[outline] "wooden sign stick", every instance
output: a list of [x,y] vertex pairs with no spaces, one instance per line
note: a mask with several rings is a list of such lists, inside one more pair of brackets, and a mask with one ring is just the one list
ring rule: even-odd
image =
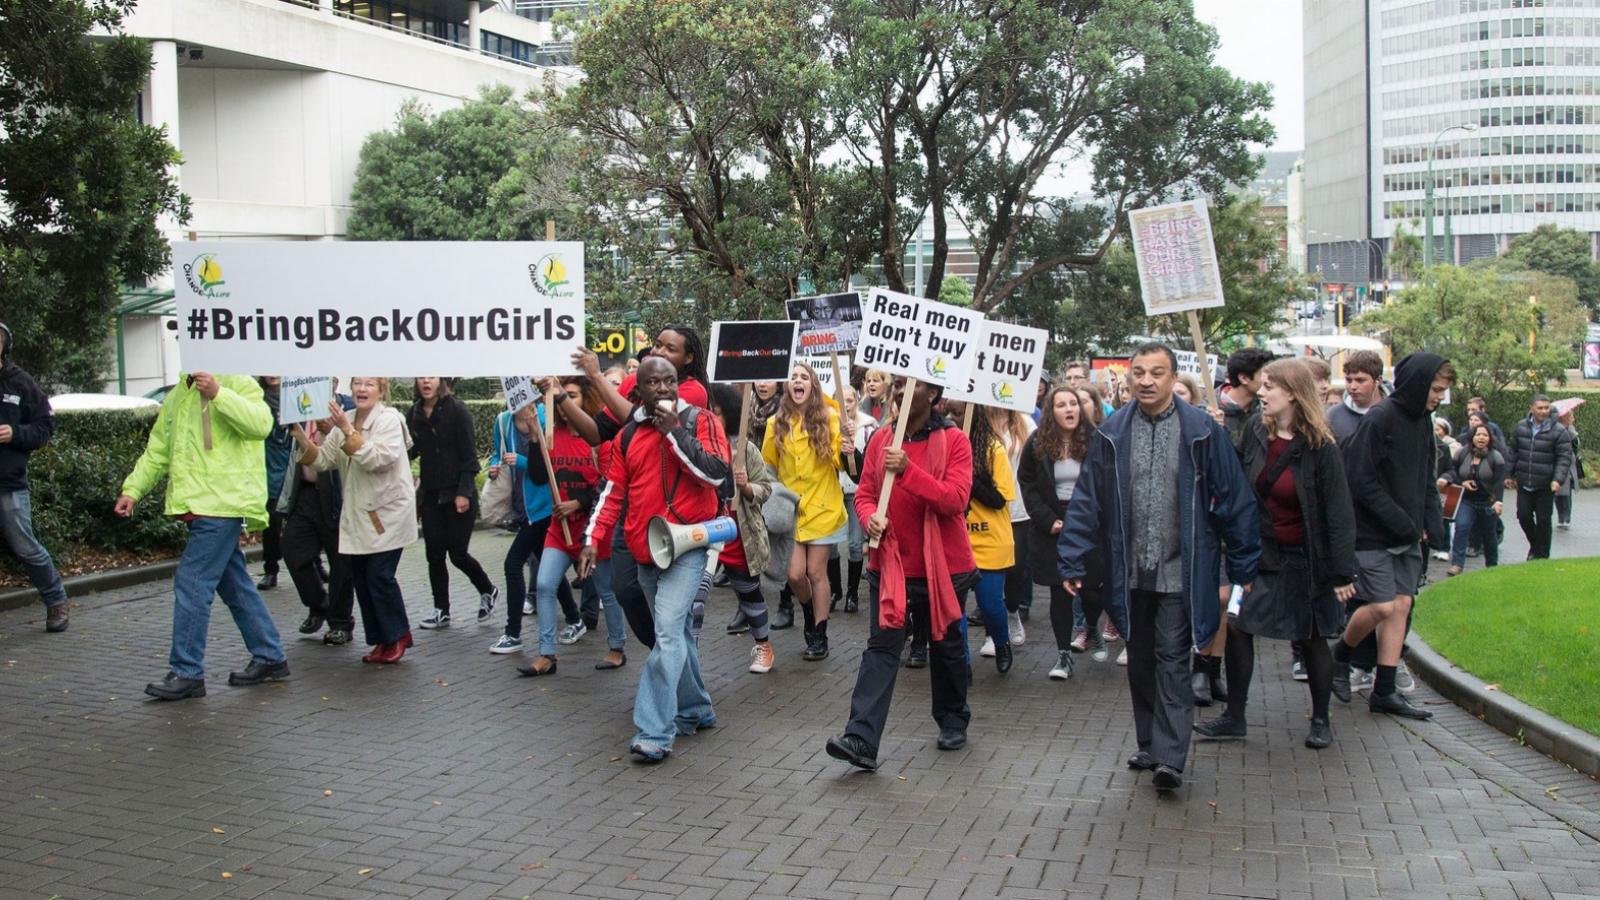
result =
[[737,439],[737,443],[733,451],[732,465],[735,472],[747,474],[745,461],[751,410],[752,384],[745,383],[741,385],[741,401],[740,422]]
[[[543,398],[545,417],[544,415],[543,439],[539,443],[553,504],[558,505],[562,503],[563,499],[557,482],[550,449],[554,433],[554,408],[555,402],[547,392]],[[572,541],[571,532],[566,518],[558,516],[564,541],[570,545]]]
[[963,415],[962,430],[964,434],[970,435],[974,415],[975,403],[968,401],[965,405]]
[[[831,354],[833,375],[835,386],[835,399],[838,404],[842,428],[844,424],[845,406],[844,394],[845,382],[841,374],[840,354],[835,352]],[[858,475],[853,453],[847,460],[848,473],[853,479]]]
[[[916,378],[907,378],[905,385],[905,399],[900,408],[895,431],[890,449],[901,449],[909,420],[911,401],[918,383]],[[886,516],[895,480],[895,473],[890,472],[885,474],[877,508],[879,514]],[[869,546],[874,549],[879,546],[880,540],[869,540]]]
[[1217,409],[1217,400],[1214,394],[1212,368],[1210,364],[1197,312],[1190,309],[1187,314],[1198,364],[1201,371],[1200,380],[1207,410]]

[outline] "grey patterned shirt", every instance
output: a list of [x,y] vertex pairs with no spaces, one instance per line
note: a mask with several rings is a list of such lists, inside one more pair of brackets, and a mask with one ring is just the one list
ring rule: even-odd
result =
[[1132,512],[1129,524],[1133,538],[1134,574],[1133,589],[1166,593],[1182,592],[1181,549],[1177,483],[1181,435],[1176,402],[1153,419],[1140,407],[1136,409],[1132,429],[1131,450]]

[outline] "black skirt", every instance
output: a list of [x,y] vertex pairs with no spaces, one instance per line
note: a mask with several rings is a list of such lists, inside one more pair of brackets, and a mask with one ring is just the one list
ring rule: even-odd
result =
[[1314,637],[1330,637],[1340,633],[1343,626],[1343,613],[1331,586],[1314,584],[1309,560],[1303,547],[1271,546],[1271,541],[1263,541],[1262,567],[1250,593],[1243,598],[1238,614],[1229,616],[1229,625],[1256,636],[1284,640],[1302,640]]

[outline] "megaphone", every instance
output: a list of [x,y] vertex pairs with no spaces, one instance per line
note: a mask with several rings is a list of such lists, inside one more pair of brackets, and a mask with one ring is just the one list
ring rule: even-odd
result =
[[651,560],[657,568],[666,569],[681,555],[691,550],[734,539],[737,535],[736,521],[731,517],[721,517],[695,524],[679,524],[670,522],[662,516],[656,516],[649,522],[647,536]]

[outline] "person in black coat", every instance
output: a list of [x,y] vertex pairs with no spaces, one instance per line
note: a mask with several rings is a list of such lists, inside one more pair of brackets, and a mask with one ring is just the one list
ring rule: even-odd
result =
[[1354,513],[1340,452],[1327,425],[1310,368],[1298,359],[1286,358],[1269,363],[1260,393],[1261,408],[1241,432],[1242,464],[1260,505],[1262,556],[1255,588],[1229,609],[1229,636],[1225,651],[1228,682],[1227,710],[1218,718],[1193,726],[1204,737],[1216,739],[1242,738],[1246,735],[1245,709],[1254,665],[1254,636],[1294,641],[1306,668],[1312,702],[1311,728],[1304,743],[1315,750],[1328,746],[1333,738],[1328,714],[1334,664],[1327,642],[1343,625],[1342,603],[1353,597],[1356,571]]
[[1516,492],[1518,520],[1529,542],[1528,560],[1549,558],[1552,535],[1554,497],[1563,487],[1563,477],[1570,477],[1573,466],[1573,433],[1556,421],[1549,398],[1540,393],[1533,398],[1529,416],[1517,423],[1510,438],[1507,459],[1509,471],[1505,485]]
[[1460,574],[1463,568],[1469,544],[1476,543],[1482,549],[1486,567],[1498,566],[1498,526],[1503,509],[1503,491],[1508,465],[1500,450],[1495,446],[1492,431],[1482,422],[1469,428],[1467,443],[1456,452],[1450,465],[1437,483],[1442,490],[1447,484],[1460,485],[1464,490],[1455,517],[1455,532],[1451,554],[1451,565],[1446,573],[1449,577]]
[[476,474],[479,466],[471,412],[453,394],[448,379],[425,377],[415,379],[415,399],[408,418],[414,444],[410,456],[421,459],[418,506],[435,612],[418,624],[426,630],[450,627],[449,575],[445,559],[468,577],[480,596],[477,619],[487,619],[500,596],[481,565],[470,553],[469,545],[477,514]]
[[0,534],[23,567],[47,608],[46,631],[52,633],[65,632],[69,623],[69,603],[60,575],[49,553],[34,533],[27,470],[30,455],[45,446],[52,437],[55,423],[49,400],[28,373],[11,361],[13,338],[8,327],[0,322]]

